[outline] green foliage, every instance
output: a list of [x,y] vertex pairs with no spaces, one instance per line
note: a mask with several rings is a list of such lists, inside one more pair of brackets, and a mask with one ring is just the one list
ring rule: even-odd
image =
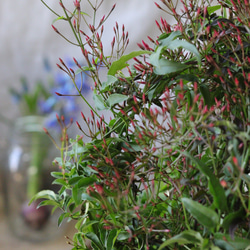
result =
[[[162,18],[161,24],[157,23],[160,33],[157,41],[149,37],[152,47],[143,41],[139,46],[142,50],[123,55],[128,42],[124,26],[120,29],[117,23],[114,28],[115,32],[110,55],[105,55],[101,41],[101,36],[106,18],[89,24],[89,34],[80,30],[80,17],[88,24],[90,16],[96,16],[99,5],[93,6],[93,15],[83,15],[80,11],[80,2],[75,1],[75,11],[69,13],[60,0],[65,16],[60,18],[68,21],[88,66],[78,68],[92,77],[95,83],[94,96],[95,107],[91,107],[91,117],[87,118],[82,114],[82,121],[77,122],[81,135],[74,140],[64,142],[66,147],[61,149],[62,157],[55,160],[62,170],[51,174],[55,178],[54,182],[62,187],[57,194],[50,191],[40,192],[34,199],[45,198],[45,202],[39,205],[53,205],[63,211],[59,219],[59,225],[65,219],[76,221],[76,233],[70,243],[74,249],[214,249],[247,249],[250,243],[249,228],[250,202],[249,196],[250,184],[250,146],[250,106],[249,89],[250,79],[249,22],[246,17],[250,15],[250,7],[243,1],[224,1],[224,4],[206,6],[207,1],[183,1],[183,14],[177,14],[173,1],[161,1],[162,6],[155,4],[161,9],[171,12],[177,23],[173,28]],[[101,110],[109,110],[111,115],[110,120],[97,112]],[[100,67],[107,69],[107,77],[103,80],[99,74]],[[87,143],[83,136],[91,138]]]
[[182,203],[183,201],[184,206],[195,219],[205,227],[212,230],[218,225],[219,219],[219,218],[216,212],[213,210],[209,208],[205,207],[198,202],[191,199],[186,198],[182,198]]
[[19,104],[20,113],[23,115],[38,115],[42,112],[39,109],[39,102],[40,100],[49,98],[50,96],[49,90],[44,86],[42,82],[38,81],[34,90],[32,91],[29,90],[28,82],[27,82],[26,78],[22,77],[21,80],[22,89],[19,91],[13,88],[10,88],[10,92],[15,103]]
[[135,51],[133,52],[129,53],[131,54],[121,56],[118,60],[114,61],[111,65],[108,72],[108,76],[113,76],[119,71],[130,65],[126,62],[132,59],[137,56],[144,54],[150,54],[150,51]]

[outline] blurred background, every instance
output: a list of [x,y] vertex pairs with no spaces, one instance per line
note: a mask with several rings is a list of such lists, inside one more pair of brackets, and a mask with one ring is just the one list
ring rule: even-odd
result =
[[[80,61],[82,60],[79,48],[73,46],[68,43],[61,37],[55,33],[51,26],[52,22],[56,16],[48,10],[39,0],[20,0],[16,1],[0,0],[0,113],[13,122],[18,114],[18,107],[13,103],[9,92],[9,88],[18,88],[20,85],[20,78],[25,77],[31,87],[34,87],[38,80],[43,80],[44,82],[48,79],[44,67],[44,59],[46,58],[51,66],[53,72],[59,71],[55,65],[59,62],[58,58],[75,58]],[[113,36],[113,28],[117,20],[121,28],[123,23],[129,33],[130,43],[127,50],[127,54],[132,50],[138,50],[137,43],[143,40],[148,41],[147,36],[155,37],[160,34],[154,20],[160,21],[161,15],[167,15],[157,9],[153,0],[129,0],[123,1],[119,0],[105,0],[99,14],[101,17],[109,11],[115,2],[117,4],[116,8],[106,23],[103,38],[103,44],[108,52]],[[48,242],[36,244],[27,242],[13,237],[8,228],[3,210],[4,204],[3,195],[4,189],[1,181],[0,190],[0,249],[6,250],[19,249],[71,249],[67,245],[63,235],[58,238]],[[3,177],[3,169],[6,167],[8,154],[9,140],[12,133],[12,128],[0,121],[0,173]],[[72,39],[71,34],[67,26],[66,22],[61,21],[54,24],[67,38]],[[59,6],[58,1],[46,1],[49,6],[57,12],[62,13],[61,7]],[[83,11],[88,13],[88,4],[83,0],[81,4]],[[65,0],[65,5],[72,9],[73,4],[73,0]],[[69,227],[64,234],[72,235],[73,227]],[[85,111],[86,108],[83,103],[79,110]],[[91,99],[91,90],[88,95]]]

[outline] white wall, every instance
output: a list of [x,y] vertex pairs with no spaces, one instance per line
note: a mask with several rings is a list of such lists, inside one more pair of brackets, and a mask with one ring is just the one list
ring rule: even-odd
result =
[[[8,88],[20,85],[20,76],[26,76],[31,83],[38,79],[43,78],[44,71],[43,68],[43,58],[47,57],[54,66],[59,57],[72,56],[80,59],[81,54],[79,49],[70,45],[54,32],[50,25],[55,17],[39,0],[1,0],[0,3],[0,97],[0,113],[13,120],[17,112],[17,108],[11,101],[9,95]],[[159,11],[154,4],[154,0],[104,0],[103,8],[107,10],[102,10],[100,15],[106,14],[113,4],[117,1],[117,6],[106,25],[105,32],[104,46],[109,46],[113,36],[113,27],[116,20],[120,25],[125,24],[126,30],[129,30],[130,42],[128,51],[137,48],[136,43],[144,39],[147,41],[147,35],[154,35],[159,33],[155,24],[155,19],[159,20],[161,15],[166,15]],[[9,130],[4,125],[0,123],[0,149],[4,147]],[[55,1],[47,0],[48,5],[55,9],[62,11],[58,4],[59,0]],[[67,32],[64,25],[55,23],[62,33]],[[82,0],[82,10],[85,11],[87,1]],[[65,4],[72,3],[74,0],[64,0]]]

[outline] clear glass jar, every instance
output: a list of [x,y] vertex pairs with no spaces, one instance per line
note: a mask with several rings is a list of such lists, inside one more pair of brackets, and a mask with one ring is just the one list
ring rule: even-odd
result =
[[5,172],[5,208],[10,228],[14,235],[22,239],[32,241],[43,241],[48,240],[60,235],[63,231],[63,228],[57,228],[57,220],[60,214],[55,211],[52,216],[50,207],[46,206],[35,209],[40,201],[32,203],[29,207],[28,202],[38,191],[56,188],[52,186],[52,178],[50,174],[53,169],[52,162],[55,156],[55,147],[43,130],[44,117],[34,116],[20,117],[16,122],[12,132],[8,158],[7,168]]

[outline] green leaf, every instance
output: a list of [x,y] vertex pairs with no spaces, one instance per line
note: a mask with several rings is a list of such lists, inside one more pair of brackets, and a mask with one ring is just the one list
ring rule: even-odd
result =
[[61,204],[56,201],[52,200],[44,200],[42,201],[38,204],[37,209],[43,206],[48,206],[49,205],[59,207],[60,205]]
[[86,193],[82,193],[81,196],[82,201],[86,200],[89,201],[93,201],[91,202],[95,201],[95,199],[87,194]]
[[101,242],[97,235],[92,232],[88,232],[90,233],[86,233],[85,236],[89,239],[90,239],[93,244],[94,242],[94,246],[95,245],[101,250],[105,250],[103,243]]
[[183,152],[183,154],[189,158],[204,175],[208,178],[209,184],[209,190],[213,196],[214,200],[214,205],[219,209],[222,211],[228,211],[227,200],[224,189],[223,188],[221,185],[219,180],[206,165],[202,161],[198,159],[193,157],[192,155],[187,152]]
[[56,21],[61,20],[68,20],[63,16],[62,16],[55,18],[52,22],[53,25]]
[[171,105],[170,112],[171,123],[175,131],[176,129],[176,122],[174,121],[174,117],[176,114],[176,109],[174,105]]
[[131,152],[135,152],[133,151],[137,152],[142,151],[142,147],[136,143],[131,142],[129,143],[125,142],[127,143],[122,142],[122,147],[126,148],[127,149]]
[[131,54],[121,56],[118,60],[113,62],[108,72],[108,75],[114,76],[117,72],[117,71],[121,70],[127,66],[128,66],[127,61],[128,61],[133,58],[140,55],[145,54],[149,54],[153,52],[147,51],[134,51],[130,53]]
[[163,46],[168,47],[170,43],[178,37],[181,36],[181,32],[179,31],[175,31],[169,34],[167,38],[161,39],[159,41],[161,46],[163,47],[165,47]]
[[227,215],[224,219],[222,225],[222,227],[228,231],[230,226],[234,223],[238,221],[240,222],[245,220],[245,211],[243,207],[241,207],[238,211],[227,214]]
[[166,60],[168,59],[160,58],[158,64],[155,69],[155,73],[159,75],[163,75],[173,73],[184,70],[184,69],[188,68],[188,66],[184,64],[179,62],[172,61]]
[[184,64],[180,62],[170,61],[164,58],[160,58],[161,50],[164,48],[160,46],[157,50],[155,54],[154,52],[150,57],[150,62],[154,67],[155,74],[162,75],[168,74],[176,72],[181,71],[189,67],[189,66]]
[[199,203],[188,198],[182,198],[182,201],[184,206],[195,219],[201,224],[206,227],[210,229],[214,229],[217,225],[219,222],[219,217],[216,212],[209,208],[204,206]]
[[62,179],[57,179],[53,181],[52,184],[55,184],[63,186],[67,186],[68,185],[66,181]]
[[62,223],[65,218],[69,217],[70,214],[65,212],[66,213],[63,213],[59,216],[58,221],[58,227],[60,227]]
[[115,104],[117,104],[127,100],[130,97],[125,95],[119,94],[113,94],[111,95],[110,95],[106,101],[106,104],[110,107],[111,107]]
[[204,85],[200,85],[199,88],[202,95],[204,99],[205,103],[208,107],[209,108],[211,107],[213,98],[211,96],[209,88],[206,85],[202,84]]
[[119,233],[117,239],[120,241],[126,240],[130,238],[131,237],[130,233],[126,231],[123,231]]
[[[63,177],[63,173],[61,172],[52,172],[50,173],[52,177],[57,178],[62,178]],[[61,157],[60,158],[61,160]]]
[[221,9],[221,5],[216,5],[212,6],[208,6],[207,8],[207,11],[209,15],[220,9]]
[[163,75],[176,72],[181,71],[189,67],[189,66],[184,63],[173,61],[171,61],[167,59],[162,57],[164,50],[169,49],[174,50],[180,48],[182,48],[190,52],[195,56],[197,60],[199,65],[201,64],[201,57],[199,52],[195,46],[185,40],[179,39],[175,39],[180,36],[181,36],[181,32],[180,31],[176,31],[171,33],[168,37],[160,40],[160,45],[156,50],[150,57],[150,62],[155,68],[155,73],[159,75]]
[[114,249],[114,245],[120,231],[121,230],[113,229],[109,234],[107,240],[107,248],[105,249],[109,250],[113,250]]
[[221,248],[216,247],[218,246],[211,245],[209,248],[209,250],[221,250]]
[[90,231],[89,228],[93,226],[92,225],[100,223],[100,221],[90,220],[92,221],[89,221],[83,224],[80,228],[80,230],[84,232],[85,231],[88,229],[88,231]]
[[126,132],[126,129],[128,125],[124,118],[120,113],[116,118],[111,120],[109,123],[109,129],[110,127],[112,131],[116,131],[120,136],[125,130]]
[[197,49],[194,45],[184,40],[181,40],[177,39],[175,40],[170,42],[168,46],[167,47],[172,50],[179,48],[180,48],[180,47],[185,49],[194,54],[199,64],[201,63],[201,58],[200,54]]
[[215,245],[223,249],[228,250],[235,250],[235,249],[239,250],[243,249],[242,250],[250,246],[250,240],[248,239],[243,238],[239,237],[235,237],[233,240],[229,235],[220,233],[216,233],[214,236],[214,239]]
[[160,246],[159,250],[160,250],[174,243],[176,243],[180,245],[189,244],[195,244],[202,245],[203,241],[203,239],[200,234],[201,233],[191,230],[187,230],[189,231],[185,231],[167,240]]
[[74,177],[68,180],[68,184],[70,185],[74,185],[79,182],[80,179],[81,181],[82,177],[81,176],[77,176],[75,177]]
[[92,184],[96,181],[96,178],[90,177],[83,177],[78,183],[78,188],[86,187]]
[[247,186],[248,185],[250,184],[250,176],[247,174],[241,174],[241,179],[246,182]]
[[[77,240],[80,244],[80,245],[85,248],[82,249],[86,249],[85,246],[86,248],[84,241],[84,234],[80,232],[81,233],[77,233],[76,236]],[[77,249],[79,250],[79,246]]]
[[72,214],[75,208],[76,208],[76,204],[75,203],[71,203],[68,207],[69,210]]
[[73,186],[72,191],[72,196],[74,201],[76,205],[80,205],[82,200],[82,192],[84,191],[83,188],[79,188],[78,185],[74,185],[76,186]]
[[215,206],[223,212],[228,211],[227,199],[226,196],[225,191],[221,185],[219,180],[216,176],[212,175],[209,179],[209,186],[208,184],[209,190],[213,196],[213,202]]
[[101,90],[103,91],[107,91],[109,89],[110,85],[113,85],[118,79],[115,77],[111,75],[108,75],[107,77],[107,81],[102,83]]
[[183,152],[184,155],[188,157],[205,176],[209,178],[211,177],[213,173],[212,172],[202,161],[192,156],[192,155],[185,151],[186,152]]
[[102,96],[97,94],[96,90],[94,90],[93,94],[93,98],[95,105],[95,106],[97,110],[106,110],[107,108],[107,107],[104,100]]
[[81,217],[80,219],[79,217],[75,225],[75,229],[77,229],[77,230],[82,232],[84,231],[79,228],[83,225],[82,224],[86,221],[86,218],[85,217]]
[[57,201],[57,197],[55,193],[53,191],[49,190],[44,190],[39,192],[34,196],[33,196],[29,203],[29,205],[35,200],[42,198],[46,198],[48,199]]

